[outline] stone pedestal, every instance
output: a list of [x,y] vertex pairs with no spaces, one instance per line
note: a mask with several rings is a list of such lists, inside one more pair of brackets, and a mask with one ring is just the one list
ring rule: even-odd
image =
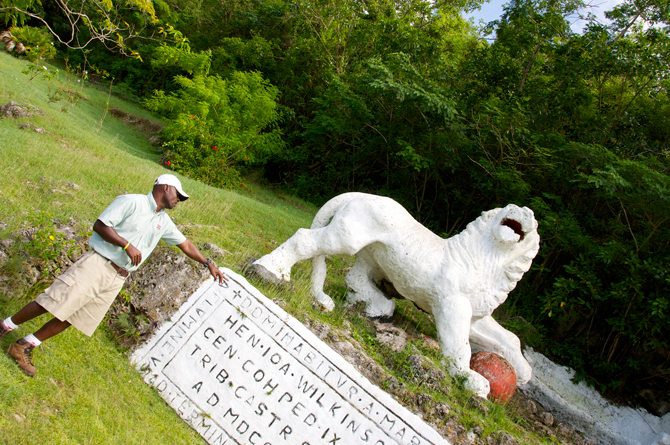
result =
[[154,334],[147,344],[135,351],[131,358],[148,383],[153,385],[170,406],[210,444],[290,444],[303,445],[328,444],[412,445],[449,444],[437,432],[361,375],[347,362],[294,318],[264,296],[241,276],[227,269],[221,269],[231,279],[222,286],[209,279],[193,294],[175,315]]

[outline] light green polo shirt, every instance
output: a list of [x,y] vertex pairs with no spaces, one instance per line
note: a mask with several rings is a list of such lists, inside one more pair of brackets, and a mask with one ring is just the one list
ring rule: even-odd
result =
[[[128,241],[142,253],[142,263],[147,259],[158,243],[162,239],[169,245],[177,245],[186,241],[186,237],[181,233],[164,209],[156,213],[157,204],[151,192],[146,195],[132,194],[118,196],[106,210],[97,218],[106,225],[113,228],[122,237]],[[133,266],[130,258],[122,248],[106,242],[95,231],[89,241],[90,247],[120,267],[128,271],[135,271],[141,265]]]

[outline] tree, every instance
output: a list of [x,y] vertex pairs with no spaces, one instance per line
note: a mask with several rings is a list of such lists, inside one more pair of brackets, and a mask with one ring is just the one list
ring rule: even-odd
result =
[[55,0],[55,4],[65,26],[64,32],[60,32],[54,28],[52,18],[46,15],[40,0],[0,0],[0,13],[4,18],[5,24],[11,23],[13,25],[22,24],[28,19],[38,22],[47,28],[61,44],[70,49],[82,50],[90,47],[96,41],[109,50],[117,51],[124,55],[135,57],[140,57],[138,52],[129,47],[129,42],[135,39],[161,39],[169,37],[179,44],[187,44],[181,33],[168,24],[161,25],[151,0],[133,0],[125,2],[109,0]]
[[262,78],[261,73],[235,71],[224,79],[217,75],[209,75],[211,52],[196,54],[162,45],[154,55],[152,62],[154,66],[177,65],[190,74],[175,77],[179,90],[169,93],[158,91],[144,102],[147,107],[170,119],[170,123],[161,134],[164,162],[171,168],[199,179],[210,184],[226,187],[235,187],[241,183],[240,172],[236,165],[257,161],[284,149],[281,133],[276,124],[280,117],[276,102],[279,91]]

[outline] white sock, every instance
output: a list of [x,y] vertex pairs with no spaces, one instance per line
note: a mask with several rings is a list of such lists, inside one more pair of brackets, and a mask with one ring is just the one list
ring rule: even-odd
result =
[[14,323],[12,322],[11,317],[9,317],[3,321],[4,326],[10,331],[16,329],[18,326]]
[[23,338],[23,339],[34,347],[35,347],[39,346],[42,342],[38,339],[32,334],[30,334]]

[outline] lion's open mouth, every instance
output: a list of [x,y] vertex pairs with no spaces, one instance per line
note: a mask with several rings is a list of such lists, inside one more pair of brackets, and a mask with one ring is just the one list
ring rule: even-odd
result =
[[519,242],[523,240],[525,235],[525,234],[523,230],[522,231],[522,227],[521,223],[511,219],[506,218],[502,220],[501,225],[507,226],[520,236]]

